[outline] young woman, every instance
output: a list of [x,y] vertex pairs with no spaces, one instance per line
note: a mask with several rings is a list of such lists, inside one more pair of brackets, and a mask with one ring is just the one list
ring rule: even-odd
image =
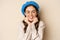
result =
[[38,15],[39,13],[39,6],[36,2],[32,1],[28,1],[30,2],[26,2],[22,7],[22,12],[25,17],[21,23],[20,21],[19,28],[18,26],[19,30],[18,39],[16,40],[42,40],[43,38],[43,30],[45,26],[44,25],[43,21],[41,21]]

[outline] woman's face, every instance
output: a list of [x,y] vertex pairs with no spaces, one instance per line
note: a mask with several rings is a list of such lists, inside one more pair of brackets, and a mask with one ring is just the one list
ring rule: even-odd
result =
[[30,21],[34,21],[32,20],[36,17],[37,13],[36,9],[32,6],[28,6],[25,11],[25,15],[28,19]]

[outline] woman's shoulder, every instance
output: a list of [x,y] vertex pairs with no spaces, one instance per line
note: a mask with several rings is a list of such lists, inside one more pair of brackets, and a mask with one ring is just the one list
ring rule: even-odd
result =
[[42,21],[39,22],[40,25],[44,25],[44,22]]
[[17,25],[21,28],[25,28],[24,27],[23,21],[20,21],[18,24],[20,25]]
[[41,28],[45,28],[45,23],[42,21],[39,22],[39,27]]

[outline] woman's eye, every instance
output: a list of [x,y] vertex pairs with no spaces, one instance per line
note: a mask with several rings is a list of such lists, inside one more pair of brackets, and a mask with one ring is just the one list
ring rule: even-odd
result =
[[27,11],[26,14],[27,12],[27,14],[31,12]]
[[32,13],[36,13],[36,11],[32,11]]

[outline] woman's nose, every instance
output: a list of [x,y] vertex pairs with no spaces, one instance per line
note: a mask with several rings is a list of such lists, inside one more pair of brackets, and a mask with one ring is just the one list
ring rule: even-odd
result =
[[30,12],[30,16],[32,16],[32,12]]

